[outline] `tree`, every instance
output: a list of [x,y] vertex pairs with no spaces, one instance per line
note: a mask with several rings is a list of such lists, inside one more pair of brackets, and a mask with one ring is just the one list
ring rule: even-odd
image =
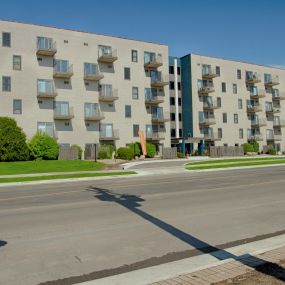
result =
[[19,127],[14,119],[7,117],[0,117],[0,161],[23,161],[29,159],[29,150],[26,141],[26,136],[22,129]]

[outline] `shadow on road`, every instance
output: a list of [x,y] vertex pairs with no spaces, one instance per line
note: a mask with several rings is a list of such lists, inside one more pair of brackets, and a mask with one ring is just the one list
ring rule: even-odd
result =
[[0,247],[2,247],[6,245],[8,243],[6,241],[0,240]]
[[109,202],[113,202],[118,204],[124,207],[142,218],[163,230],[173,236],[190,245],[201,252],[207,254],[211,255],[219,260],[225,260],[231,258],[238,261],[243,264],[253,268],[257,271],[274,277],[280,280],[285,281],[285,269],[279,265],[271,263],[271,270],[268,269],[264,264],[269,262],[247,254],[242,256],[237,256],[226,251],[227,250],[220,249],[205,242],[197,238],[192,235],[185,232],[139,209],[145,200],[140,197],[136,195],[120,194],[115,193],[109,190],[96,187],[91,187],[86,190],[96,193],[94,197],[102,201]]

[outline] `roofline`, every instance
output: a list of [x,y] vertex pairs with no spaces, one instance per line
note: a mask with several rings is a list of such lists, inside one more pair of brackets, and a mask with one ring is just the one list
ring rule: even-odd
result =
[[49,25],[37,24],[29,22],[25,22],[7,19],[4,19],[0,18],[0,21],[14,23],[28,25],[39,27],[42,27],[55,29],[65,31],[69,31],[88,34],[94,35],[103,36],[121,39],[126,40],[134,41],[159,45],[167,47],[169,46],[166,44],[159,43],[141,40],[140,40],[118,36],[103,34],[93,32],[89,32],[80,30],[76,30],[72,29],[61,28],[54,26]]
[[216,59],[220,59],[222,60],[236,62],[241,63],[254,65],[263,67],[272,68],[285,71],[285,66],[284,68],[263,64],[254,63],[241,60],[232,59],[228,58],[220,57],[209,55],[194,53],[190,53],[183,56],[181,58],[187,57],[192,55],[208,57]]

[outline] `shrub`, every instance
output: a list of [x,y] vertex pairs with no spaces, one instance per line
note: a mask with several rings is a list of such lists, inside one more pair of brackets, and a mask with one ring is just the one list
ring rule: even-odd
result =
[[177,152],[177,157],[180,158],[184,158],[184,154],[180,152]]
[[132,151],[130,148],[126,147],[122,147],[117,150],[117,156],[119,159],[128,160],[132,160],[134,155],[133,149]]
[[111,144],[101,144],[102,147],[104,147],[108,148],[107,153],[107,157],[108,159],[112,159],[112,157],[114,150],[114,146]]
[[252,140],[248,143],[251,144],[253,147],[253,152],[259,152],[259,143],[257,141],[253,140]]
[[7,117],[0,117],[0,161],[21,161],[29,159],[29,150],[28,146],[26,142],[26,136],[20,127],[19,127],[14,119]]
[[78,151],[78,159],[81,160],[82,159],[82,155],[83,151],[81,147],[78,145],[75,144],[70,146],[73,148],[76,148]]
[[268,154],[271,155],[276,155],[276,151],[275,148],[271,147],[268,149]]
[[58,158],[59,150],[59,146],[54,138],[49,136],[49,135],[39,132],[32,138],[29,144],[29,145],[31,156],[34,159],[55,160]]
[[147,157],[152,158],[155,156],[156,152],[156,147],[155,145],[150,143],[146,143],[146,147]]
[[129,146],[130,149],[134,152],[134,156],[140,156],[142,152],[141,151],[141,146],[139,142],[134,142],[136,143],[131,143]]
[[108,155],[107,151],[103,150],[102,150],[98,152],[98,159],[108,159]]
[[243,144],[243,146],[245,155],[247,153],[254,152],[254,148],[252,144],[248,143],[247,143]]

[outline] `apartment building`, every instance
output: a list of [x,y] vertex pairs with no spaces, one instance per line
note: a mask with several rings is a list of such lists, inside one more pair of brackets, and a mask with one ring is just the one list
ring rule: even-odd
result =
[[0,116],[14,117],[30,139],[38,130],[55,137],[62,146],[77,144],[83,147],[93,144],[112,143],[117,148],[139,140],[138,131],[143,130],[146,140],[155,144],[158,151],[165,147],[170,147],[170,133],[168,59],[168,47],[164,45],[123,38],[35,25],[8,21],[0,21],[1,40],[0,53],[1,62],[0,67],[0,76],[2,83],[0,95]]
[[254,139],[259,142],[261,151],[269,146],[274,146],[277,151],[285,151],[285,70],[282,69],[213,57],[190,54],[181,58],[182,88],[183,134],[186,144],[186,149],[189,153],[195,148],[214,146],[235,146],[243,144],[249,140]]
[[181,69],[180,58],[174,57],[169,57],[169,81],[170,103],[170,123],[171,145],[179,147],[179,144],[181,144],[182,132],[182,103],[181,80]]

